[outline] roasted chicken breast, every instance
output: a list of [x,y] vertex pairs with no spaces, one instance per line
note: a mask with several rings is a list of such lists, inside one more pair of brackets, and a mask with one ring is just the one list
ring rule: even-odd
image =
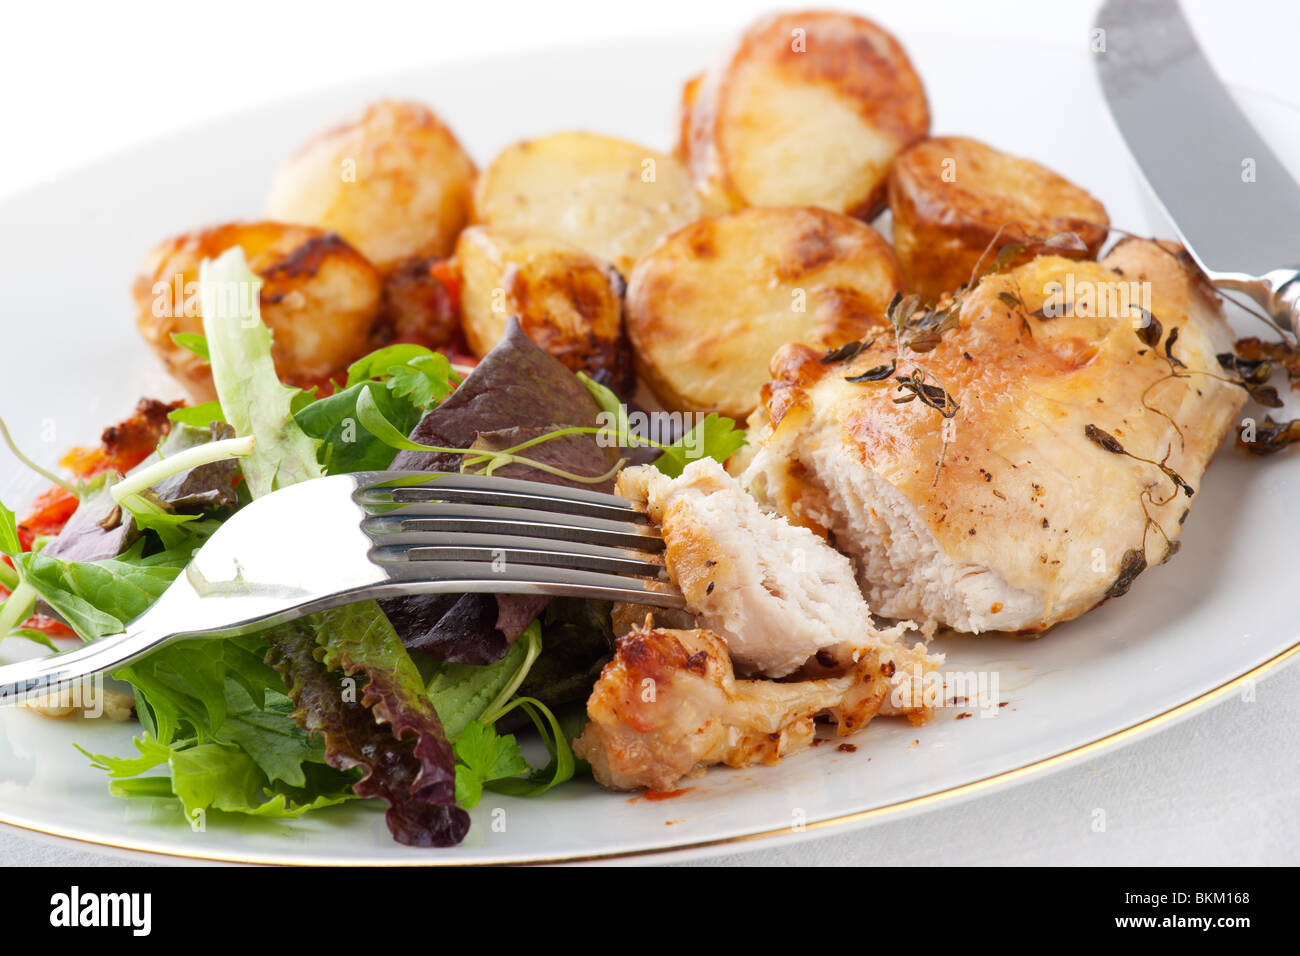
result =
[[676,790],[681,780],[717,763],[739,768],[757,763],[774,764],[785,755],[809,746],[814,738],[816,715],[828,714],[842,737],[861,729],[892,698],[896,667],[874,650],[864,651],[837,676],[796,682],[736,679],[725,641],[712,631],[659,629],[646,623],[619,637],[616,655],[605,667],[588,702],[589,725],[574,743],[574,753],[588,761],[598,782],[614,789]]
[[854,579],[851,562],[811,531],[766,513],[712,457],[689,463],[680,478],[671,478],[652,467],[628,468],[618,475],[618,493],[641,504],[664,536],[664,562],[699,624],[721,636],[741,673],[784,678],[815,657],[828,661],[853,656],[854,651],[871,648],[901,671],[928,670],[939,660],[928,658],[922,645],[910,647],[903,640],[908,623],[878,629]]
[[1041,631],[1125,592],[1137,573],[1171,555],[1206,467],[1243,404],[1245,393],[1221,370],[1215,355],[1232,351],[1232,336],[1215,297],[1172,247],[1134,239],[1120,244],[1099,264],[1048,256],[985,278],[959,303],[959,328],[915,340],[923,351],[898,346],[894,335],[883,336],[854,355],[830,363],[807,347],[791,345],[778,352],[750,438],[758,445],[742,477],[743,485],[768,507],[828,535],[836,547],[853,558],[866,597],[876,613],[964,631]]

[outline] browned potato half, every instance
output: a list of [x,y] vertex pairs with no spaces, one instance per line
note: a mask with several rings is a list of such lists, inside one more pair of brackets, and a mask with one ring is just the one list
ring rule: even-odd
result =
[[475,166],[450,130],[426,107],[418,103],[385,101],[372,104],[359,119],[319,134],[292,156],[278,171],[267,201],[267,214],[275,220],[313,225],[339,233],[382,270],[409,256],[447,256],[467,218]]
[[705,213],[684,166],[672,157],[626,141],[590,133],[565,132],[511,145],[484,170],[474,192],[474,218],[477,223],[522,234],[553,235],[616,266],[624,275],[662,237]]
[[889,245],[870,227],[856,219],[817,208],[751,209],[693,223],[675,233],[639,262],[628,283],[627,326],[639,372],[663,403],[674,410],[716,412],[741,420],[757,406],[761,386],[768,380],[769,360],[778,347],[792,341],[830,349],[868,334],[883,323],[889,301],[901,288],[901,273]]
[[700,189],[710,197],[728,196],[734,206],[816,206],[867,219],[883,208],[888,167],[899,151],[928,134],[930,119],[924,88],[904,51],[892,35],[867,19],[840,13],[803,11],[767,18],[750,27],[728,59],[688,93],[690,127],[685,139],[689,167]]
[[199,267],[204,258],[214,259],[232,246],[241,246],[252,270],[263,280],[260,294],[261,316],[274,335],[272,354],[281,379],[304,388],[314,386],[366,353],[383,286],[376,268],[337,235],[313,228],[265,221],[227,224],[188,233],[162,242],[149,253],[133,283],[137,325],[143,337],[181,384],[200,402],[216,398],[207,363],[172,340],[172,333],[203,333],[198,294]]
[[995,264],[1000,249],[1017,243],[1024,250],[1001,265],[1014,266],[1046,253],[1075,258],[1094,258],[1106,238],[1109,218],[1103,205],[1084,190],[1035,162],[1006,154],[974,139],[941,136],[916,144],[896,159],[888,182],[893,240],[909,290],[931,301],[970,282],[978,265],[981,272]]
[[481,358],[502,338],[508,317],[515,316],[526,335],[572,370],[595,374],[604,371],[613,387],[625,389],[630,385],[631,356],[623,328],[624,281],[615,269],[565,241],[545,236],[531,236],[474,226],[462,232],[455,251],[462,279],[461,321],[471,351]]
[[674,156],[684,162],[688,162],[692,119],[691,115],[693,106],[704,79],[704,74],[697,74],[686,81],[683,85],[679,108],[677,144],[674,149]]

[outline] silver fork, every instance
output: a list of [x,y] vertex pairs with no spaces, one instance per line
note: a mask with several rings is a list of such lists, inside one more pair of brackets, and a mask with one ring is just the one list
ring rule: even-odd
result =
[[555,485],[475,475],[392,471],[333,476],[299,483],[249,503],[220,527],[152,607],[129,625],[127,630],[64,653],[0,666],[0,703],[48,694],[52,688],[121,666],[180,637],[238,635],[355,601],[404,595],[479,592],[594,598],[680,609],[685,602],[664,573],[661,538],[640,509],[619,496]]

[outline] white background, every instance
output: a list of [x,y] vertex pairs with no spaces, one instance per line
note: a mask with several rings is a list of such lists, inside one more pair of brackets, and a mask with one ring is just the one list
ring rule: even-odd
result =
[[[165,143],[168,134],[227,114],[357,79],[490,53],[584,43],[612,44],[627,36],[738,28],[772,5],[725,0],[626,2],[405,2],[280,3],[224,0],[219,3],[14,4],[0,13],[0,198],[142,141]],[[1252,702],[1236,698],[1115,753],[1033,782],[913,818],[718,861],[775,864],[834,863],[879,866],[1014,863],[1293,863],[1300,861],[1300,770],[1294,728],[1300,725],[1300,667],[1291,666],[1258,683]],[[1300,5],[1279,0],[1192,0],[1186,7],[1210,57],[1225,80],[1265,94],[1300,103],[1300,67],[1295,54]],[[835,5],[880,19],[905,39],[909,25],[972,31],[972,56],[980,56],[977,35],[994,33],[1030,43],[1059,43],[1064,36],[1085,35],[1094,17],[1093,2],[843,0]],[[0,863],[117,863],[126,857],[2,829]],[[1051,77],[1020,77],[1008,63],[1007,96],[1018,82],[1051,83]],[[1105,832],[1093,830],[1097,809],[1105,810]],[[467,68],[466,83],[481,81]]]

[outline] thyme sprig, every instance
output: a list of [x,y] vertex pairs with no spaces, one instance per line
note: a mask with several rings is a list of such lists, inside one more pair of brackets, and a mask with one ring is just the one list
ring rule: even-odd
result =
[[[953,418],[961,406],[933,373],[922,366],[914,356],[932,351],[940,342],[945,333],[960,326],[959,319],[962,295],[960,290],[945,299],[942,304],[923,307],[919,296],[895,293],[886,309],[895,354],[889,363],[875,366],[863,372],[845,377],[845,381],[856,384],[893,381],[900,396],[893,399],[895,404],[905,404],[916,400],[937,411],[944,420]],[[820,360],[824,365],[849,362],[869,349],[880,339],[878,335],[869,341],[849,342],[827,352]],[[945,458],[950,435],[945,428],[934,478],[936,485]]]
[[[1195,494],[1194,490],[1174,469],[1167,465],[1168,452],[1163,460],[1157,461],[1130,452],[1111,434],[1091,423],[1084,426],[1085,437],[1105,450],[1113,454],[1123,455],[1138,461],[1145,462],[1157,468],[1175,485],[1176,489],[1181,490],[1190,498]],[[1167,498],[1156,503],[1160,505],[1168,504],[1178,492],[1176,491]]]
[[1263,423],[1257,427],[1255,441],[1249,442],[1239,439],[1246,451],[1257,456],[1270,455],[1300,441],[1300,419],[1293,419],[1284,423],[1277,422],[1270,416],[1266,415]]
[[1151,513],[1148,506],[1163,507],[1172,502],[1181,490],[1189,498],[1196,494],[1193,488],[1173,469],[1167,465],[1168,451],[1164,460],[1156,461],[1133,453],[1127,450],[1115,436],[1091,423],[1084,426],[1085,437],[1108,452],[1150,464],[1159,469],[1175,486],[1172,492],[1164,498],[1157,500],[1152,487],[1146,487],[1137,496],[1145,518],[1141,547],[1126,551],[1122,559],[1118,576],[1106,593],[1107,597],[1117,597],[1127,592],[1133,580],[1147,567],[1146,544],[1148,533],[1153,526],[1164,540],[1166,548],[1163,560],[1167,560],[1179,551],[1181,541],[1171,539]]

